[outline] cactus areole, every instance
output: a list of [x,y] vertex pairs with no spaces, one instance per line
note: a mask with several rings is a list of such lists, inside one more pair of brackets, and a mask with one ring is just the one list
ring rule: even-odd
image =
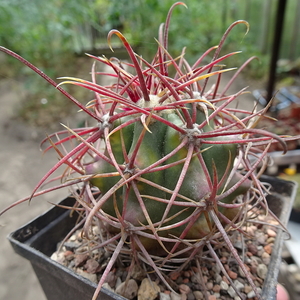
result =
[[[266,155],[271,143],[280,143],[285,151],[285,141],[293,138],[279,136],[255,127],[259,119],[263,117],[267,109],[247,111],[236,104],[243,101],[244,89],[230,95],[226,94],[232,82],[253,58],[251,58],[237,70],[225,68],[226,59],[238,52],[221,55],[222,47],[232,28],[240,24],[248,26],[246,21],[237,21],[230,25],[217,46],[209,49],[192,65],[184,58],[185,50],[175,59],[168,51],[168,33],[170,20],[173,8],[184,3],[178,2],[171,7],[165,23],[159,27],[158,50],[151,62],[136,54],[124,36],[118,30],[112,30],[108,36],[109,45],[113,35],[119,37],[128,53],[130,61],[122,62],[116,58],[92,57],[109,71],[97,71],[97,65],[93,65],[91,81],[67,77],[58,85],[41,71],[20,56],[2,47],[0,49],[26,64],[76,104],[87,116],[92,127],[70,128],[49,136],[44,142],[51,141],[46,150],[55,149],[61,159],[39,182],[31,196],[20,200],[12,206],[55,189],[69,187],[77,200],[73,210],[77,210],[82,217],[83,235],[93,241],[93,226],[99,226],[101,234],[95,248],[105,247],[112,255],[95,292],[94,300],[119,255],[126,255],[132,258],[131,266],[143,263],[156,272],[164,284],[172,289],[162,273],[176,270],[175,265],[180,269],[194,260],[201,261],[204,250],[226,273],[214,249],[227,246],[259,299],[259,294],[249,273],[229,237],[231,232],[244,234],[241,228],[254,205],[260,205],[266,209],[265,197],[269,189],[258,180],[267,163]],[[95,97],[85,106],[68,94],[60,85],[69,83],[80,86],[94,92]],[[68,166],[59,178],[61,182],[58,186],[40,191],[42,184],[53,181],[51,176],[60,166]],[[103,76],[111,78],[111,84],[106,86],[96,83]],[[225,74],[233,74],[225,86],[220,84]],[[72,141],[71,151],[63,145]]]

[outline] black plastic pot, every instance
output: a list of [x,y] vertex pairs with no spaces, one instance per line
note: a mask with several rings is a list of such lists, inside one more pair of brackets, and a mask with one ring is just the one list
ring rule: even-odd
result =
[[[48,300],[91,300],[96,284],[81,276],[75,273],[69,269],[50,259],[49,257],[56,249],[57,243],[61,241],[74,225],[76,221],[76,217],[71,217],[68,211],[62,208],[55,207],[28,224],[9,235],[8,239],[17,253],[30,261]],[[272,186],[272,195],[268,196],[268,201],[270,209],[278,216],[284,225],[287,225],[289,218],[297,187],[296,182],[286,181],[272,177],[264,177],[263,181],[269,182]],[[276,287],[279,268],[281,261],[281,253],[285,234],[282,230],[278,230],[276,240],[274,245],[270,263],[268,267],[268,274],[263,287],[262,294],[262,298],[267,300],[276,300]],[[97,299],[106,300],[113,299],[124,300],[124,298],[103,288]],[[74,198],[68,197],[60,203],[64,205],[72,205],[74,202]]]

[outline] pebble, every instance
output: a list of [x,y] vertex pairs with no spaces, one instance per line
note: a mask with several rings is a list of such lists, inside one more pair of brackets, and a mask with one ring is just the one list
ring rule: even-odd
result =
[[222,280],[222,276],[219,274],[218,273],[215,277],[215,281],[218,285]]
[[214,274],[220,274],[221,270],[220,266],[218,265],[214,265],[212,268],[213,275]]
[[[130,280],[121,283],[116,289],[116,293],[128,299],[132,299],[137,296],[138,291],[139,289],[137,284],[135,280],[134,279],[130,279]],[[140,299],[149,299],[151,298],[137,298]],[[151,300],[152,300],[155,298],[151,299]],[[157,294],[156,295],[157,297]]]
[[268,244],[273,244],[275,242],[275,238],[273,237],[269,237],[266,242]]
[[[152,281],[147,278],[143,279],[140,286],[138,290],[138,300],[154,300],[157,296],[160,291],[160,289],[156,282]],[[171,297],[172,299],[172,296]]]
[[99,264],[95,259],[91,258],[87,260],[84,266],[84,267],[88,273],[90,273],[95,274],[97,271],[99,267]]
[[176,281],[181,274],[180,272],[172,272],[170,275],[171,280]]
[[198,276],[194,274],[195,275],[192,275],[190,279],[192,283],[198,283]]
[[98,283],[97,275],[95,274],[88,273],[79,268],[77,268],[76,271],[76,273],[90,280],[91,282]]
[[115,285],[115,289],[116,288],[122,284],[122,281],[120,277],[117,277]]
[[248,251],[254,255],[256,255],[258,251],[257,248],[257,246],[251,243],[249,244],[248,245]]
[[105,280],[106,283],[111,287],[115,287],[116,285],[117,278],[114,272],[110,271],[107,276]]
[[241,250],[242,250],[244,246],[243,242],[239,239],[240,240],[236,240],[233,245],[234,247],[235,248]]
[[192,291],[190,291],[187,295],[187,300],[195,300],[195,297]]
[[86,252],[85,254],[79,254],[75,255],[75,267],[79,267],[83,266],[86,262],[88,260],[89,256]]
[[63,252],[59,253],[55,252],[51,255],[51,259],[58,262],[58,263],[63,264],[64,264],[65,258],[64,254]]
[[171,300],[182,300],[182,299],[181,295],[178,294],[174,292],[171,292],[170,296],[171,298]]
[[188,294],[190,291],[190,287],[188,285],[184,284],[180,284],[179,286],[179,290],[181,294]]
[[[254,291],[252,289],[247,295],[248,298],[254,298],[256,295]],[[258,288],[257,289],[258,294],[261,294],[261,290],[262,289]]]
[[222,279],[224,281],[229,285],[230,282],[229,281],[226,276],[223,276]]
[[159,299],[162,300],[171,300],[170,294],[163,293],[159,293]]
[[272,245],[271,244],[267,244],[264,248],[265,252],[268,252],[266,253],[271,254],[272,250]]
[[73,241],[68,241],[70,242],[65,242],[64,245],[64,247],[68,250],[73,252],[75,250],[80,246],[80,243]]
[[262,262],[267,265],[269,265],[270,261],[270,254],[269,254],[266,252],[264,252],[261,256]]
[[204,299],[204,296],[202,292],[200,291],[194,291],[193,293],[195,297],[196,300],[200,300]]
[[244,291],[246,294],[250,293],[251,290],[252,292],[252,287],[249,285],[245,285],[244,287]]
[[207,285],[206,283],[207,288],[209,291],[213,289],[214,285],[212,282],[207,282]]
[[240,282],[239,280],[236,280],[233,282],[235,286],[238,291],[242,291],[243,290],[245,285]]
[[234,289],[232,289],[234,288],[230,286],[227,291],[231,298],[234,298],[236,295],[237,297],[237,295]]
[[267,274],[268,270],[267,266],[264,264],[259,264],[257,267],[257,274],[261,279],[265,279]]
[[102,286],[104,288],[113,292],[114,292],[114,289],[112,288],[111,287],[106,281]]
[[247,298],[254,298],[255,297],[255,293],[252,289],[247,295]]
[[220,289],[222,290],[226,290],[227,291],[229,287],[227,282],[223,281],[221,281],[220,284]]
[[215,284],[212,289],[214,293],[219,293],[221,289],[220,285],[216,284]]
[[275,231],[271,229],[267,229],[267,232],[266,232],[269,237],[276,237],[276,232]]
[[74,255],[73,251],[67,250],[63,253],[63,254],[65,258],[69,261],[74,259]]
[[230,270],[227,272],[229,277],[232,279],[236,279],[238,275],[237,273]]
[[140,267],[136,265],[134,265],[132,270],[131,273],[131,277],[134,279],[138,281],[142,281],[146,276],[146,274],[145,270],[144,270]]
[[[245,277],[246,277],[244,272],[240,266],[238,268],[239,275],[244,278]],[[245,266],[249,271],[249,268],[246,264]]]
[[256,236],[256,238],[259,244],[264,245],[265,243],[265,236],[263,232],[258,232]]
[[184,277],[189,278],[191,277],[191,272],[189,271],[184,271],[184,274],[183,272]]

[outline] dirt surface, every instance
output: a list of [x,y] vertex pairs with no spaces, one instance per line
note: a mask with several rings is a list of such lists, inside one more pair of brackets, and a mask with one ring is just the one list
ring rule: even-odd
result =
[[[0,178],[0,210],[17,200],[25,196],[29,195],[41,176],[47,171],[56,160],[55,155],[48,155],[44,158],[39,148],[38,140],[41,133],[38,129],[31,128],[12,120],[13,111],[18,105],[25,95],[18,82],[3,79],[0,83],[0,97],[1,101],[0,118],[0,163],[1,167]],[[0,288],[0,299],[18,300],[16,299],[28,300],[37,299],[42,300],[46,299],[34,274],[29,263],[19,256],[14,253],[6,237],[8,234],[27,222],[51,206],[47,201],[58,202],[53,194],[45,197],[33,200],[30,206],[26,203],[19,206],[9,211],[0,218]],[[66,194],[66,192],[60,192],[61,196]]]
[[[44,131],[37,128],[32,128],[13,119],[14,111],[26,96],[21,82],[5,79],[0,81],[0,99],[1,103],[0,114],[0,163],[1,167],[0,178],[0,208],[1,210],[13,202],[30,194],[32,190],[38,181],[57,160],[56,155],[52,153],[48,154],[44,157],[39,149],[39,140],[44,137]],[[45,297],[35,276],[29,263],[18,255],[14,254],[13,250],[6,238],[8,234],[27,222],[51,206],[47,201],[53,202],[57,202],[67,195],[67,191],[61,191],[33,200],[29,206],[27,202],[16,207],[3,215],[0,219],[0,293],[0,299],[19,300],[30,300],[34,299],[45,300]],[[253,96],[250,94],[244,96],[242,106],[251,109],[253,106]],[[236,92],[248,85],[250,85],[240,78],[230,91]]]

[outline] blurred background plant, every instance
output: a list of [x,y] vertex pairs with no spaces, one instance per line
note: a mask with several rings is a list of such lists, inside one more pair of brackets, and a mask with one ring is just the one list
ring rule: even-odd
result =
[[[137,52],[148,53],[152,56],[156,48],[155,33],[174,0],[133,0],[129,1],[121,0],[50,0],[46,1],[32,0],[0,0],[0,44],[18,53],[39,67],[52,78],[71,75],[87,78],[91,67],[90,62],[85,60],[84,53],[88,52],[95,55],[123,56],[112,52],[107,48],[106,35],[111,28],[119,29],[134,47]],[[246,28],[239,26],[233,30],[224,47],[224,51],[238,49],[243,52],[235,57],[233,62],[228,61],[229,64],[238,66],[250,56],[255,55],[259,57],[259,61],[253,61],[244,74],[254,80],[266,80],[271,52],[277,1],[269,0],[250,0],[246,1],[230,0],[185,0],[188,8],[184,13],[180,10],[174,11],[174,20],[170,29],[170,51],[174,56],[180,54],[183,46],[187,47],[187,59],[191,62],[205,50],[218,43],[218,38],[234,20],[245,19],[250,23],[250,32],[245,36]],[[49,120],[62,119],[71,108],[52,87],[48,87],[46,83],[15,61],[6,56],[0,58],[1,67],[0,78],[9,78],[18,74],[28,93],[26,100],[17,112],[18,116],[34,125],[49,126]],[[290,62],[297,61],[300,51],[299,31],[300,7],[298,0],[289,0],[286,11],[283,38],[281,45],[280,57]],[[113,46],[116,51],[123,51],[118,39],[113,39]],[[79,94],[76,88],[72,93],[79,99],[88,96]],[[280,67],[279,71],[286,69]]]

